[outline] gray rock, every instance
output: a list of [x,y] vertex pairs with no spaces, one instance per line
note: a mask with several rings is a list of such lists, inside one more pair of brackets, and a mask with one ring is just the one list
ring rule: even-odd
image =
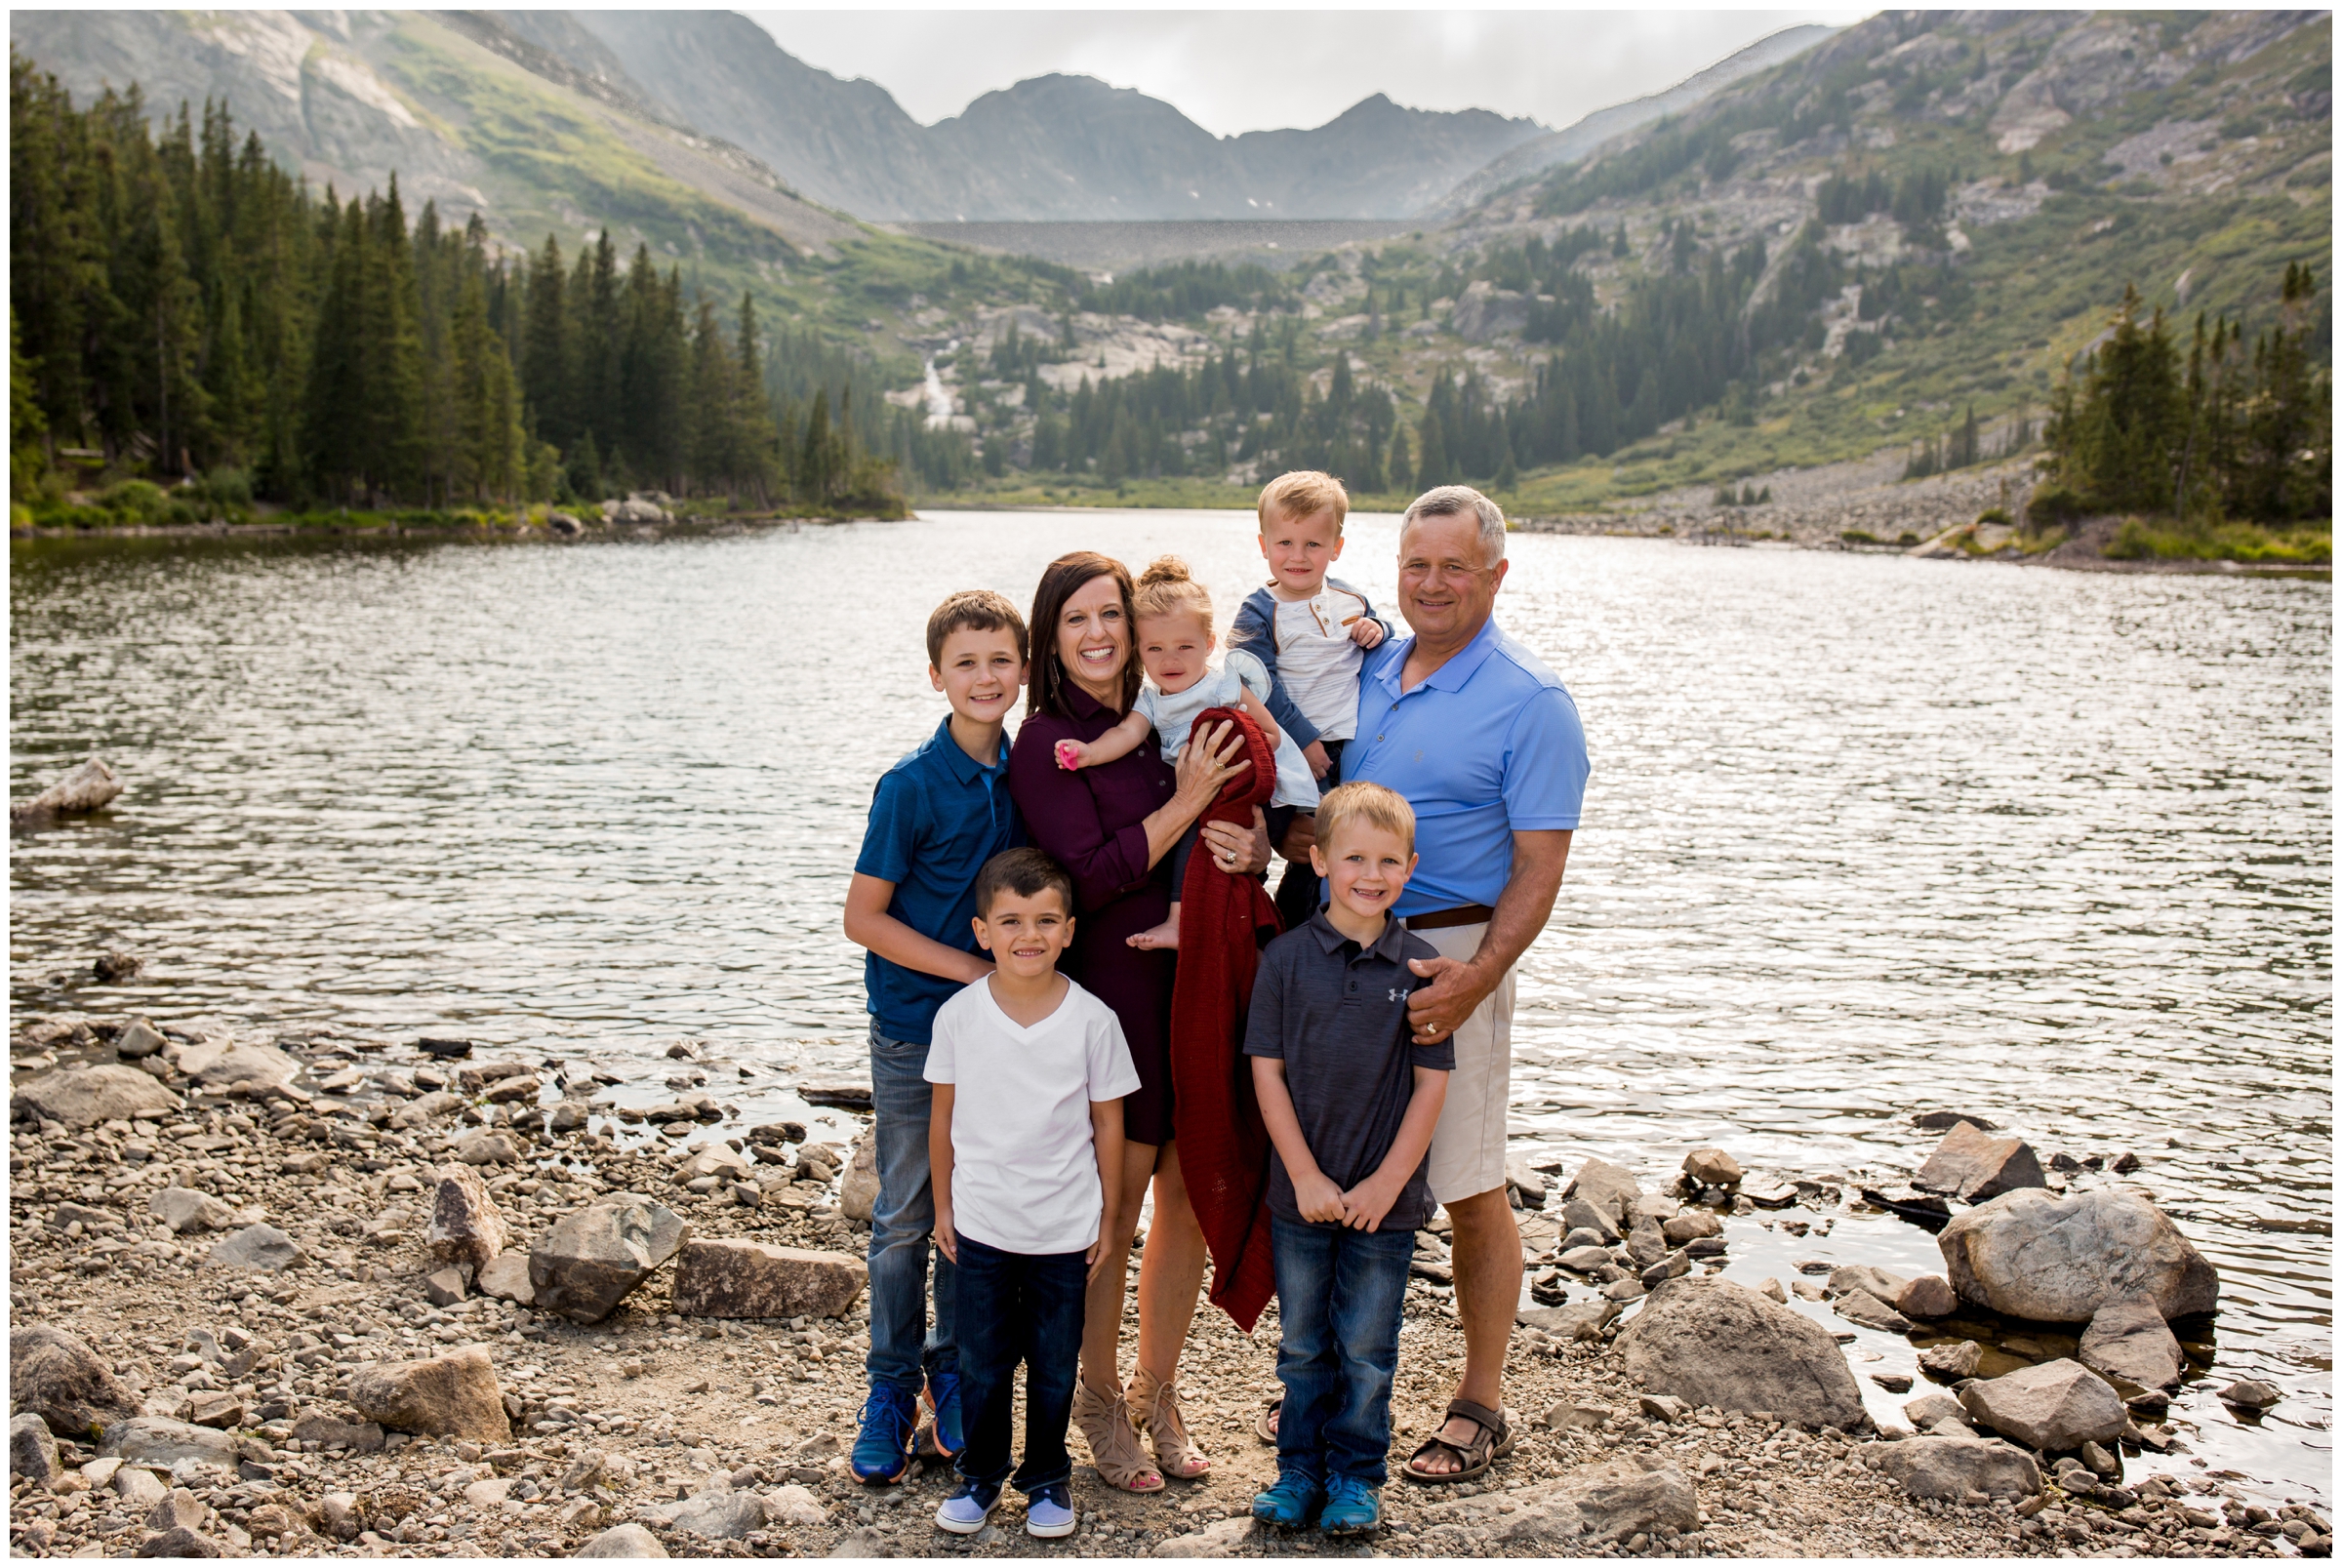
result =
[[1986,1132],[1998,1130],[1998,1124],[1982,1116],[1968,1113],[1948,1111],[1928,1111],[1912,1116],[1912,1125],[1921,1131],[1947,1131],[1964,1122]]
[[1518,1196],[1521,1207],[1542,1210],[1548,1195],[1548,1185],[1541,1174],[1529,1166],[1525,1159],[1510,1158],[1504,1163],[1507,1186]]
[[2094,1441],[2086,1441],[2080,1445],[2080,1456],[2083,1465],[2102,1478],[2111,1481],[2120,1480],[2121,1473],[2120,1461],[2105,1447]]
[[764,1495],[762,1501],[766,1524],[778,1528],[817,1528],[828,1522],[828,1511],[810,1490],[800,1485],[791,1484],[783,1486]]
[[1221,1520],[1198,1531],[1173,1538],[1157,1544],[1149,1555],[1158,1558],[1221,1558],[1232,1556],[1256,1536],[1254,1520],[1240,1516]]
[[1617,1317],[1623,1308],[1617,1304],[1602,1299],[1554,1307],[1524,1307],[1516,1310],[1516,1322],[1523,1326],[1537,1328],[1563,1343],[1599,1338],[1601,1330]]
[[2271,1408],[2282,1398],[2282,1391],[2274,1385],[2262,1380],[2241,1380],[2219,1390],[2218,1397],[2225,1403],[2237,1408],[2255,1412]]
[[190,1488],[175,1485],[147,1513],[144,1520],[146,1528],[159,1533],[181,1529],[195,1531],[205,1522],[206,1507]]
[[29,1412],[41,1418],[52,1432],[79,1439],[138,1414],[138,1402],[80,1338],[50,1325],[35,1325],[14,1330],[11,1335],[10,1387],[13,1414]]
[[395,1429],[476,1440],[503,1441],[510,1436],[510,1428],[491,1356],[482,1347],[468,1347],[437,1357],[397,1363],[371,1362],[350,1377],[347,1401],[366,1420]]
[[511,1163],[519,1159],[520,1151],[517,1142],[508,1134],[479,1127],[459,1137],[452,1150],[455,1158],[469,1166]]
[[1858,1291],[1866,1292],[1882,1304],[1893,1304],[1910,1281],[1884,1269],[1866,1265],[1849,1265],[1834,1268],[1829,1275],[1829,1290],[1836,1295],[1843,1295]]
[[573,1099],[564,1099],[549,1108],[547,1123],[548,1130],[555,1133],[574,1131],[588,1126],[590,1109],[586,1104]]
[[1860,1391],[1832,1334],[1802,1314],[1718,1275],[1670,1280],[1619,1334],[1616,1344],[1624,1370],[1649,1391],[1674,1394],[1696,1406],[1713,1406],[1725,1411],[1766,1411],[1777,1419],[1814,1427],[1829,1426],[1851,1431],[1866,1423]]
[[130,1513],[136,1515],[144,1513],[166,1497],[169,1489],[153,1470],[145,1467],[126,1465],[116,1469],[111,1479],[112,1489]]
[[1709,1210],[1694,1210],[1667,1219],[1662,1227],[1663,1238],[1671,1246],[1679,1247],[1697,1239],[1719,1237],[1722,1231],[1721,1220]]
[[1682,1164],[1683,1173],[1696,1185],[1702,1186],[1737,1186],[1744,1174],[1737,1160],[1719,1148],[1702,1147],[1689,1151]]
[[289,1084],[300,1071],[300,1062],[274,1046],[236,1043],[225,1036],[216,1036],[183,1048],[178,1053],[175,1065],[180,1072],[195,1082],[214,1088],[247,1084],[262,1086]]
[[666,1558],[668,1554],[656,1536],[641,1524],[629,1522],[613,1526],[602,1531],[582,1544],[572,1555],[579,1558],[620,1558],[624,1559]]
[[2032,1457],[2003,1443],[1972,1437],[1927,1435],[1885,1444],[1866,1445],[1865,1454],[1876,1456],[1878,1469],[1916,1498],[1958,1501],[1976,1491],[1998,1499],[2020,1499],[2038,1495],[2041,1489],[2040,1473]]
[[[1611,1229],[1618,1232],[1630,1222],[1625,1208],[1629,1200],[1641,1196],[1641,1189],[1632,1173],[1597,1158],[1590,1158],[1577,1170],[1562,1197],[1581,1199],[1609,1217]],[[1564,1220],[1573,1226],[1576,1222]]]
[[2104,1305],[2137,1299],[2150,1300],[2166,1319],[2212,1310],[2218,1299],[2216,1270],[2155,1205],[2132,1189],[2103,1188],[2059,1197],[2039,1189],[2012,1191],[1957,1216],[1938,1237],[1950,1281],[1958,1295],[2007,1315],[2040,1322],[2084,1323]]
[[2129,1418],[2120,1398],[2106,1381],[2076,1361],[2059,1359],[1967,1385],[1960,1396],[1964,1408],[1979,1424],[2044,1452],[2071,1451],[2086,1441],[2107,1441],[2120,1434]]
[[765,1527],[763,1501],[751,1493],[731,1491],[727,1486],[713,1486],[672,1508],[668,1528],[713,1539],[739,1539]]
[[169,1467],[187,1459],[228,1469],[236,1464],[236,1440],[227,1433],[161,1417],[140,1416],[104,1427],[99,1453],[122,1460],[124,1467],[116,1477],[137,1466],[151,1465]]
[[675,1255],[689,1235],[689,1226],[671,1211],[636,1194],[615,1194],[565,1217],[534,1246],[530,1256],[530,1277],[540,1309],[558,1311],[580,1322],[597,1322],[611,1313],[621,1299]]
[[52,1485],[62,1471],[56,1440],[44,1419],[38,1414],[26,1412],[13,1416],[9,1429],[11,1472],[42,1486]]
[[1919,1190],[1950,1194],[1964,1201],[1980,1203],[2013,1190],[2044,1187],[2045,1179],[2034,1150],[2020,1139],[1996,1139],[1968,1123],[1956,1124],[1913,1179],[1912,1186]]
[[1604,1463],[1576,1467],[1550,1486],[1478,1496],[1440,1510],[1470,1527],[1492,1529],[1494,1541],[1511,1547],[1626,1542],[1635,1535],[1656,1533],[1670,1526],[1682,1533],[1699,1528],[1698,1502],[1692,1484],[1676,1467],[1653,1456],[1634,1455]]
[[442,1169],[434,1193],[432,1214],[424,1238],[427,1255],[436,1262],[468,1266],[474,1272],[498,1256],[510,1243],[507,1228],[485,1183],[473,1166],[460,1163]]
[[[864,1526],[842,1535],[826,1555],[834,1559],[889,1558],[898,1554],[893,1541],[874,1526]],[[987,1536],[995,1541],[998,1537],[997,1526],[988,1526],[971,1539],[978,1545],[988,1545]]]
[[157,1116],[180,1108],[181,1098],[148,1073],[138,1068],[111,1064],[89,1066],[66,1067],[41,1073],[16,1086],[11,1098],[12,1113],[32,1113],[77,1130],[108,1120]]
[[1918,1360],[1921,1367],[1930,1374],[1953,1381],[1974,1377],[1981,1363],[1983,1351],[1978,1342],[1964,1340],[1956,1343],[1931,1346],[1920,1350]]
[[184,1232],[192,1228],[226,1229],[235,1223],[235,1212],[223,1201],[214,1195],[190,1188],[171,1186],[154,1193],[149,1201],[149,1215],[177,1232]]
[[1662,1227],[1656,1221],[1645,1219],[1638,1222],[1626,1240],[1627,1253],[1637,1268],[1646,1268],[1664,1259],[1670,1249]]
[[1670,1395],[1642,1394],[1637,1403],[1642,1414],[1672,1425],[1680,1422],[1691,1414],[1691,1408],[1682,1399]]
[[1562,1252],[1555,1261],[1560,1266],[1578,1273],[1591,1274],[1609,1265],[1615,1265],[1615,1260],[1607,1249],[1599,1247],[1576,1247]]
[[1542,1419],[1544,1425],[1555,1431],[1598,1430],[1612,1419],[1614,1412],[1604,1407],[1562,1399],[1550,1408]]
[[1891,1333],[1903,1333],[1913,1329],[1911,1321],[1865,1290],[1858,1289],[1837,1297],[1833,1305],[1837,1315],[1861,1326]]
[[244,1227],[216,1244],[205,1257],[204,1266],[208,1267],[227,1267],[278,1271],[303,1262],[305,1255],[290,1235],[274,1226],[261,1224]]
[[673,1311],[686,1316],[755,1318],[838,1315],[860,1297],[868,1280],[865,1262],[843,1254],[791,1249],[742,1240],[693,1239],[680,1247],[672,1292]]
[[424,1279],[424,1293],[426,1298],[434,1307],[447,1307],[465,1300],[466,1290],[464,1268],[452,1265],[426,1275]]
[[297,1440],[318,1442],[323,1449],[343,1448],[358,1454],[380,1453],[384,1446],[385,1435],[382,1425],[373,1422],[346,1423],[318,1411],[303,1413],[293,1426],[292,1436]]
[[145,1019],[135,1019],[125,1025],[113,1043],[117,1057],[125,1061],[141,1060],[161,1053],[168,1043],[165,1037]]
[[1639,1279],[1632,1277],[1620,1277],[1601,1285],[1599,1294],[1608,1301],[1622,1305],[1643,1298],[1649,1290]]
[[222,1544],[206,1534],[186,1527],[179,1527],[150,1537],[142,1543],[138,1551],[139,1557],[173,1558],[222,1557],[227,1553]]
[[1914,1428],[1925,1430],[1946,1420],[1960,1420],[1964,1418],[1964,1407],[1954,1397],[1943,1392],[1932,1391],[1904,1403],[1903,1413]]
[[674,1167],[673,1180],[679,1185],[709,1177],[730,1181],[747,1180],[752,1174],[753,1163],[748,1157],[722,1145],[702,1146]]
[[1758,1282],[1756,1288],[1758,1293],[1782,1305],[1787,1306],[1787,1296],[1778,1278],[1768,1277]]
[[840,1190],[840,1210],[847,1219],[867,1223],[872,1220],[878,1193],[877,1151],[875,1133],[864,1135],[859,1142],[844,1173]]
[[1556,1253],[1565,1253],[1589,1246],[1600,1251],[1604,1244],[1604,1238],[1598,1229],[1582,1226],[1566,1231],[1557,1244]]
[[2177,1386],[2186,1369],[2185,1355],[2160,1310],[2149,1301],[2110,1303],[2093,1314],[2080,1341],[2079,1359],[2093,1371],[2148,1389]]
[[1937,1319],[1950,1315],[1958,1309],[1958,1298],[1948,1281],[1939,1275],[1927,1274],[1911,1279],[1891,1301],[1894,1307],[1907,1317],[1918,1319]]
[[1587,1199],[1574,1197],[1563,1201],[1559,1218],[1563,1228],[1571,1234],[1592,1233],[1604,1245],[1618,1241],[1625,1233],[1616,1218],[1609,1210],[1598,1206]]
[[435,1120],[460,1112],[468,1102],[461,1095],[442,1089],[426,1093],[408,1103],[392,1112],[389,1124],[393,1130],[408,1130],[428,1125]]
[[474,1284],[480,1294],[525,1306],[533,1305],[535,1298],[530,1276],[528,1256],[513,1252],[504,1252],[479,1268]]

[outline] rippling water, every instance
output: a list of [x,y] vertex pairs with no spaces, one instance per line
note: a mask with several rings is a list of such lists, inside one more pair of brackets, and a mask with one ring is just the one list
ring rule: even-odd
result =
[[[1655,1175],[1711,1141],[1760,1171],[1891,1180],[1925,1156],[1914,1110],[1973,1109],[2055,1151],[2140,1154],[2138,1175],[2222,1269],[2215,1371],[2175,1403],[2214,1464],[2322,1491],[2330,1471],[2331,598],[2324,584],[2073,573],[1519,535],[1499,615],[1571,685],[1595,757],[1586,818],[1555,921],[1524,966],[1514,1132],[1531,1157],[1605,1154]],[[1042,563],[1069,547],[1188,555],[1229,613],[1262,574],[1242,513],[994,513],[729,537],[534,544],[123,542],[13,545],[11,795],[21,799],[80,754],[104,754],[131,783],[114,812],[13,844],[12,991],[17,1006],[438,1031],[649,1063],[678,1033],[769,1067],[853,1069],[861,1056],[860,962],[837,919],[872,780],[943,714],[923,676],[923,619],[949,589],[989,584],[1026,603]],[[1932,1240],[1890,1219],[1842,1215],[1826,1242],[1734,1223],[1734,1275],[1781,1272],[1807,1256],[1935,1267]],[[1394,520],[1354,517],[1343,574],[1390,606]],[[52,977],[117,943],[148,959],[141,984],[60,988]],[[2259,1422],[2231,1416],[2208,1390],[2246,1374],[2273,1378],[2288,1398]]]

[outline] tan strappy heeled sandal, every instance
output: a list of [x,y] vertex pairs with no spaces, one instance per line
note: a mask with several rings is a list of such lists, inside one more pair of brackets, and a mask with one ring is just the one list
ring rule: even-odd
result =
[[1158,1380],[1142,1365],[1124,1395],[1133,1425],[1148,1437],[1162,1474],[1184,1480],[1196,1479],[1209,1471],[1212,1462],[1191,1439],[1178,1404],[1176,1385]]
[[1144,1494],[1161,1491],[1167,1482],[1149,1463],[1122,1400],[1095,1389],[1084,1381],[1078,1380],[1072,1409],[1073,1419],[1089,1447],[1094,1467],[1106,1484],[1127,1492]]

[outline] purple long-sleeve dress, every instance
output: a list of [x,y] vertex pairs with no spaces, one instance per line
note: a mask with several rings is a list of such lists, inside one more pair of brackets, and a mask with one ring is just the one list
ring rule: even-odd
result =
[[1077,924],[1065,972],[1108,1004],[1121,1025],[1142,1087],[1124,1101],[1124,1135],[1130,1142],[1159,1146],[1173,1138],[1168,1026],[1177,954],[1131,948],[1124,940],[1166,919],[1171,902],[1168,858],[1151,867],[1144,819],[1168,802],[1175,792],[1175,776],[1151,734],[1131,754],[1110,763],[1069,772],[1058,765],[1053,752],[1059,740],[1096,741],[1123,717],[1069,682],[1063,699],[1071,718],[1037,712],[1023,721],[1011,751],[1009,786],[1031,842],[1066,865],[1074,879]]

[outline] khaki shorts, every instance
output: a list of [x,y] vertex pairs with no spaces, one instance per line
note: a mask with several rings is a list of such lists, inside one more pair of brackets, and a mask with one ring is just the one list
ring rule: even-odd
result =
[[[1511,1041],[1515,995],[1515,974],[1509,969],[1500,985],[1452,1034],[1456,1063],[1429,1153],[1429,1183],[1433,1197],[1444,1205],[1504,1187]],[[1477,950],[1486,930],[1485,923],[1432,930],[1418,934],[1444,956],[1468,961]]]

